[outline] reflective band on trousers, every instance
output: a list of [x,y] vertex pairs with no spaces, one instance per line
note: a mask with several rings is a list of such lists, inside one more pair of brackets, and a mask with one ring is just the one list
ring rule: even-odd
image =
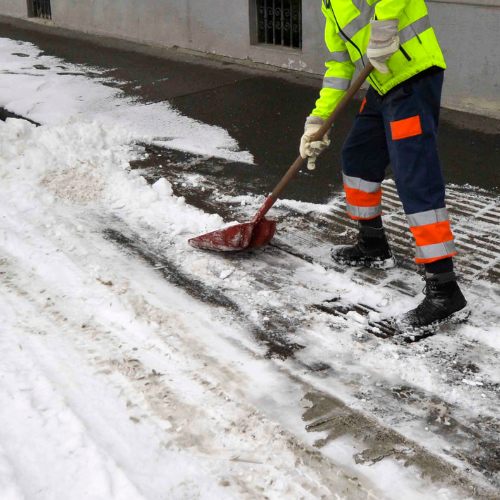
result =
[[330,57],[328,58],[326,62],[332,62],[330,61],[341,62],[339,63],[350,61],[350,56],[348,52],[349,51],[335,51],[330,53]]
[[370,219],[374,218],[382,214],[381,206],[369,207],[360,207],[351,205],[347,202],[346,207],[348,214],[352,217],[360,219]]
[[407,214],[408,224],[409,222],[410,227],[427,225],[432,224],[439,222],[449,221],[448,210],[445,208],[441,208],[439,209],[431,210],[423,212],[411,214]]
[[411,214],[407,214],[410,229],[415,239],[416,245],[415,259],[417,263],[426,263],[455,255],[457,253],[449,221],[447,208],[442,208]]
[[442,258],[454,255],[457,253],[454,241],[453,240],[445,242],[436,244],[422,246],[417,246],[415,256],[417,261],[422,260],[435,259]]
[[374,193],[380,191],[381,187],[381,183],[369,181],[364,180],[360,178],[349,176],[343,173],[343,180],[344,184],[351,188],[366,192],[367,193]]
[[344,91],[348,89],[350,85],[351,80],[349,79],[342,78],[338,77],[325,77],[323,80],[323,88],[330,88]]
[[419,35],[432,27],[430,21],[429,17],[426,15],[418,20],[399,31],[399,35],[400,43],[402,44]]

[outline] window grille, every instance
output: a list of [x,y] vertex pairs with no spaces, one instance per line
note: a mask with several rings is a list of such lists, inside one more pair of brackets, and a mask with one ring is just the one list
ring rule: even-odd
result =
[[257,42],[261,43],[294,48],[302,48],[302,0],[255,0],[256,4],[257,30]]
[[36,17],[46,19],[51,19],[51,7],[50,0],[29,0],[28,7],[30,17]]

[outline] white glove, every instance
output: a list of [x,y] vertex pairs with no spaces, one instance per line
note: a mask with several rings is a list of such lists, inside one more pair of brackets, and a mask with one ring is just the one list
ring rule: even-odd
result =
[[384,20],[380,21],[374,20],[370,21],[371,29],[371,34],[369,44],[367,50],[367,57],[376,70],[382,73],[389,73],[389,69],[386,62],[399,48],[400,44],[398,33],[398,20]]
[[314,116],[309,116],[306,120],[303,135],[300,142],[300,154],[302,158],[308,158],[308,163],[307,168],[310,170],[314,170],[317,157],[330,145],[330,140],[327,133],[324,135],[322,140],[311,142],[311,138],[322,126],[325,122],[320,117]]

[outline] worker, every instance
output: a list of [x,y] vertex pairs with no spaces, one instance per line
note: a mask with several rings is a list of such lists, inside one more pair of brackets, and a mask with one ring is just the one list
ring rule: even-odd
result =
[[466,301],[458,285],[453,265],[456,249],[445,202],[445,188],[437,147],[437,135],[445,61],[429,17],[425,0],[323,0],[322,11],[326,18],[325,39],[329,53],[322,89],[313,111],[307,119],[300,145],[300,154],[314,166],[316,158],[331,143],[328,134],[315,143],[311,139],[335,108],[348,88],[356,68],[361,69],[369,62],[375,67],[368,79],[370,85],[342,151],[343,180],[348,216],[358,222],[358,237],[356,245],[336,247],[332,250],[332,258],[342,265],[371,267],[388,269],[396,264],[382,224],[381,187],[387,166],[391,164],[396,185],[416,246],[415,262],[425,266],[425,298],[416,308],[394,319],[399,331],[427,331],[447,320],[464,317]]

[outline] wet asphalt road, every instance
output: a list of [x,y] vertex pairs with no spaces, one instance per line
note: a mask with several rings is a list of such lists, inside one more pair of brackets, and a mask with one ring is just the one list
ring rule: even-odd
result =
[[[243,149],[249,150],[255,157],[256,167],[229,165],[221,171],[221,175],[229,175],[253,192],[268,192],[295,158],[304,120],[312,108],[317,97],[319,82],[307,77],[276,72],[265,72],[221,61],[209,61],[191,56],[176,55],[172,58],[158,57],[132,51],[99,45],[89,40],[76,39],[54,34],[45,28],[38,27],[36,31],[28,26],[13,26],[0,22],[0,36],[34,43],[46,53],[60,57],[72,63],[103,67],[107,76],[121,83],[117,84],[127,94],[149,102],[167,101],[187,116],[227,129]],[[500,192],[500,175],[497,168],[500,163],[500,122],[444,110],[440,133],[440,150],[446,182],[462,185],[467,184]],[[332,147],[321,159],[315,173],[301,172],[285,193],[286,197],[303,201],[326,202],[334,190],[340,189],[340,150],[360,103],[355,101],[335,126]],[[490,134],[475,130],[487,121]],[[471,123],[475,129],[467,128]]]

